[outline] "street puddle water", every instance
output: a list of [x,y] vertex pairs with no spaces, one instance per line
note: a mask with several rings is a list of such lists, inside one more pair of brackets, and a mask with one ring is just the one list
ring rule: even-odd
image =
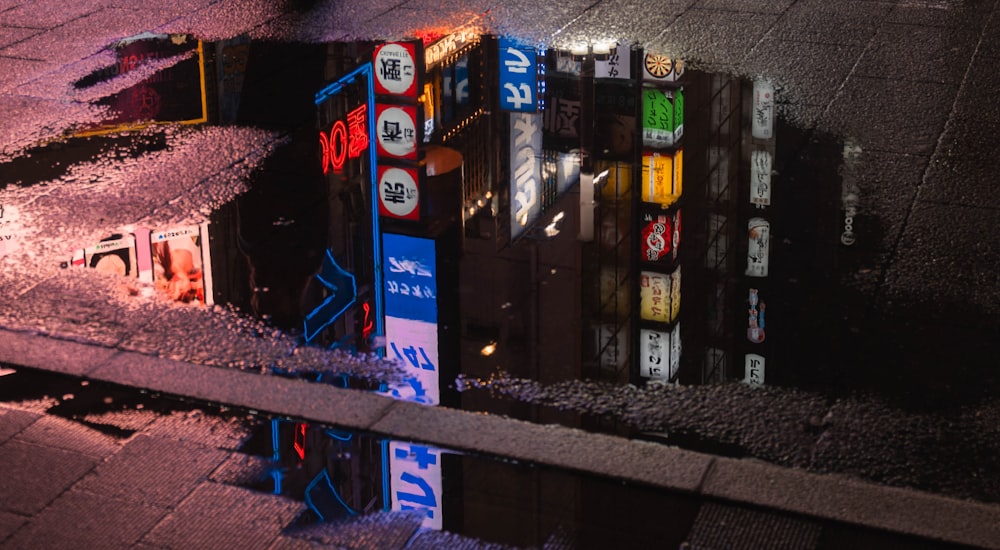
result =
[[[844,457],[814,449],[831,411],[876,410],[904,426],[912,418],[882,400],[917,408],[962,403],[983,365],[970,349],[947,352],[906,320],[916,315],[903,300],[886,309],[878,300],[890,224],[867,201],[860,151],[851,139],[789,124],[780,114],[796,102],[771,81],[706,72],[666,56],[620,46],[605,52],[542,51],[505,38],[462,34],[420,42],[325,44],[261,43],[242,38],[211,44],[185,35],[143,37],[117,45],[115,63],[77,82],[79,95],[106,110],[107,118],[1,165],[12,188],[58,190],[75,164],[140,166],[153,153],[170,152],[175,138],[221,131],[202,140],[233,155],[221,164],[240,184],[218,193],[210,177],[185,183],[200,192],[171,198],[171,207],[188,208],[198,220],[109,230],[105,239],[67,252],[64,264],[117,273],[167,299],[195,307],[224,306],[261,323],[247,330],[258,339],[274,329],[280,344],[262,350],[226,341],[217,324],[201,336],[232,361],[204,361],[381,392],[394,398],[643,437],[736,456],[749,455],[787,465],[837,469]],[[316,498],[349,500],[343,513],[386,506],[378,467],[365,474],[330,471],[322,482],[348,490]],[[305,427],[321,464],[340,452],[382,464],[390,442]],[[268,483],[307,488],[321,471],[300,455],[298,465],[281,467]],[[388,384],[364,370],[385,357],[406,372]],[[753,404],[771,403],[789,413],[773,422],[742,418],[739,410],[771,411]],[[964,319],[950,332],[965,330],[978,313],[958,303],[939,312]],[[157,353],[163,340],[129,341],[129,348]],[[187,313],[166,324],[199,333]],[[442,451],[441,462],[457,461],[464,470],[474,459]],[[279,440],[298,437],[299,425],[279,425]],[[333,370],[321,351],[343,351]],[[942,373],[943,359],[960,366]],[[855,395],[879,392],[874,402]]]

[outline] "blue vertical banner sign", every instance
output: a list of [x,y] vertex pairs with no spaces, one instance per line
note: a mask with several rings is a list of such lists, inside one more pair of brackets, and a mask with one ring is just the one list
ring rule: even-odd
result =
[[434,240],[397,234],[383,233],[383,288],[386,316],[385,320],[386,356],[399,362],[405,372],[403,384],[391,384],[381,393],[395,398],[430,405],[440,404],[438,351],[436,247]]
[[517,112],[537,112],[537,57],[535,49],[513,39],[501,37],[499,41],[499,52],[500,66],[499,70],[500,106],[502,110]]
[[423,514],[421,527],[425,529],[443,530],[442,505],[443,488],[442,477],[441,451],[437,448],[399,441],[389,441],[389,462],[391,494],[391,509],[395,511],[414,510]]

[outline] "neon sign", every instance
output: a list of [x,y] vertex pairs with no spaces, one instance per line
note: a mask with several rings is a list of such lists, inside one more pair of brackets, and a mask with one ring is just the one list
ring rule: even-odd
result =
[[322,151],[322,166],[324,175],[328,174],[332,167],[334,173],[342,172],[344,164],[347,158],[359,158],[369,145],[369,138],[367,126],[367,104],[362,104],[347,114],[347,121],[338,120],[333,123],[329,133],[321,131],[319,138]]

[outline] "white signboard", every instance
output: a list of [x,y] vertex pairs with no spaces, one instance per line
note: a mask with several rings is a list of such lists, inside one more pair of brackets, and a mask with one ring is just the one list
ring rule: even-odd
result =
[[541,198],[542,138],[541,115],[525,113],[510,113],[510,153],[511,239],[519,236],[523,230],[541,215]]
[[639,346],[640,360],[639,373],[642,377],[656,380],[669,381],[675,376],[679,368],[680,350],[679,326],[668,332],[645,329],[640,330],[640,342]]
[[595,60],[595,78],[604,78],[627,79],[631,79],[631,49],[627,42],[617,42],[612,49],[611,53],[607,60]]
[[376,48],[374,59],[375,84],[376,93],[381,93],[412,96],[416,95],[416,81],[417,75],[413,44],[388,43]]
[[770,82],[766,80],[755,80],[753,90],[752,138],[763,139],[770,139],[773,137],[774,115],[774,89]]
[[392,511],[415,510],[424,513],[421,527],[427,529],[441,530],[443,526],[443,515],[442,499],[443,495],[441,451],[436,448],[407,442],[392,441],[388,443],[391,502]]
[[757,205],[764,206],[769,206],[771,203],[771,182],[772,166],[773,160],[770,152],[763,150],[754,150],[751,154],[751,165],[750,202]]
[[755,386],[763,385],[765,377],[765,358],[757,354],[745,354],[745,376],[743,382]]
[[385,316],[386,358],[396,359],[406,371],[404,383],[391,385],[383,394],[398,399],[420,403],[426,405],[436,405],[440,403],[438,340],[438,326],[429,322]]
[[417,209],[419,201],[419,193],[414,171],[400,168],[390,167],[381,171],[378,187],[380,203],[384,213],[398,218],[409,219],[416,219],[420,216]]
[[378,151],[380,155],[401,159],[416,159],[417,142],[418,138],[416,114],[416,107],[391,106],[377,105],[376,134],[376,141],[378,145]]
[[616,331],[616,326],[611,324],[601,324],[596,327],[597,348],[600,358],[600,364],[603,369],[612,370],[616,370],[624,368],[628,354],[628,336],[629,332],[627,326],[621,327]]
[[748,246],[746,275],[754,277],[766,277],[768,273],[770,230],[770,225],[768,221],[762,218],[756,217],[750,219],[748,223]]

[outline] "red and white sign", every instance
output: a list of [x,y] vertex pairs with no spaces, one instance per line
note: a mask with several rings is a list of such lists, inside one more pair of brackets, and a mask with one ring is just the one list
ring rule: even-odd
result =
[[376,94],[404,96],[416,99],[419,90],[418,73],[416,61],[416,44],[407,42],[387,43],[374,48],[374,65],[375,79],[374,86]]
[[418,186],[419,174],[416,169],[384,166],[379,166],[378,173],[379,210],[381,215],[400,219],[419,220],[419,190]]
[[418,128],[417,107],[376,104],[376,142],[378,146],[378,155],[395,159],[416,160],[419,135]]

